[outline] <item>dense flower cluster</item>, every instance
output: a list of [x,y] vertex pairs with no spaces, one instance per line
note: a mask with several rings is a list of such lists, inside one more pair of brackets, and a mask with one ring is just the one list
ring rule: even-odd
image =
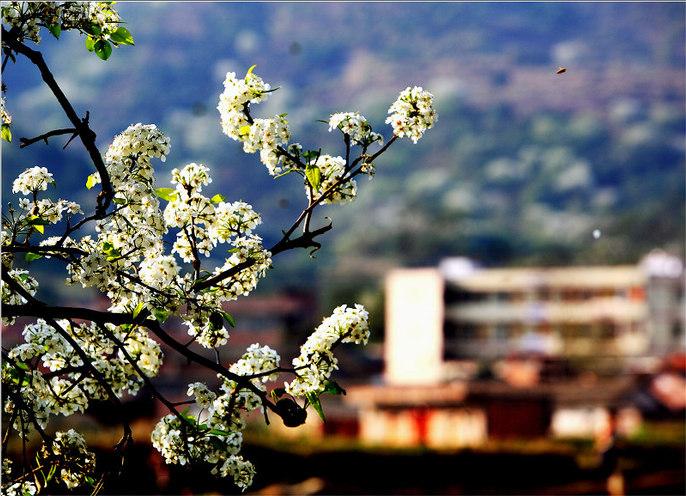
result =
[[[37,370],[20,372],[10,363],[3,363],[3,379],[24,375],[24,381],[11,381],[8,387],[16,393],[15,400],[10,396],[4,407],[6,413],[12,413],[17,405],[17,398],[21,398],[21,402],[30,406],[41,428],[46,426],[50,416],[61,414],[65,416],[84,411],[91,400],[104,400],[108,398],[108,393],[96,378],[83,374],[85,365],[82,358],[59,330],[40,318],[35,323],[26,325],[23,332],[24,342],[10,349],[9,359],[24,362],[37,358],[47,370],[58,373],[46,380]],[[103,328],[93,323],[73,325],[65,319],[56,323],[63,332],[69,335],[88,356],[93,367],[106,378],[112,391],[119,397],[126,393],[135,394],[143,383],[134,366],[135,365],[150,377],[157,375],[162,362],[162,353],[156,341],[152,340],[142,328],[129,326],[117,327],[108,324]],[[13,425],[21,435],[35,428],[22,411],[17,417]],[[135,363],[130,362],[117,344],[120,343]]]
[[88,451],[85,439],[78,433],[71,428],[69,431],[56,433],[55,438],[51,446],[44,446],[42,453],[43,457],[60,468],[60,478],[62,482],[69,490],[80,486],[84,484],[86,477],[90,477],[93,473],[95,469],[95,456],[92,452]]
[[218,107],[223,132],[232,139],[242,142],[246,153],[260,152],[260,159],[272,176],[283,172],[283,156],[279,149],[280,145],[286,145],[290,137],[287,120],[283,114],[267,119],[251,119],[247,113],[250,104],[262,102],[268,97],[271,87],[250,70],[243,79],[236,78],[236,74],[232,72],[227,73],[224,83],[224,90],[220,95]]
[[423,136],[424,132],[432,127],[436,121],[437,115],[433,105],[433,95],[419,87],[416,86],[412,88],[408,87],[400,93],[399,97],[391,106],[388,111],[389,117],[387,117],[386,122],[391,124],[396,136],[401,137],[408,136],[415,144]]
[[20,193],[27,195],[35,193],[42,190],[47,190],[49,184],[54,183],[53,175],[49,172],[47,168],[39,166],[35,166],[25,170],[14,180],[12,188],[12,193]]
[[[46,427],[51,417],[85,412],[91,403],[138,392],[147,377],[157,376],[164,357],[158,343],[150,337],[148,328],[161,337],[158,326],[173,314],[183,322],[196,344],[214,349],[229,342],[228,325],[236,325],[222,305],[253,291],[272,265],[272,254],[254,231],[263,220],[245,201],[227,202],[221,194],[210,195],[204,191],[212,182],[210,167],[195,162],[171,170],[171,187],[156,187],[153,160],[166,161],[171,141],[154,125],[137,123],[115,137],[104,156],[107,178],[94,173],[85,180],[88,190],[109,177],[112,190],[99,193],[113,202],[104,214],[82,218],[78,225],[90,223],[96,230],[80,236],[71,217],[84,213],[76,202],[38,197],[55,180],[46,167],[36,166],[23,171],[12,184],[12,192],[26,195],[4,223],[0,241],[3,247],[21,242],[37,253],[27,252],[26,261],[57,256],[67,264],[67,283],[98,289],[107,296],[120,324],[40,319],[23,327],[23,342],[10,349],[2,363],[3,409],[12,427],[24,438]],[[305,407],[318,404],[318,396],[339,387],[330,378],[339,365],[332,351],[340,343],[366,344],[369,337],[368,314],[361,305],[342,305],[321,323],[300,349],[290,368],[281,368],[279,354],[269,347],[252,344],[236,362],[221,371],[219,388],[215,392],[202,382],[189,383],[187,393],[195,406],[181,413],[167,403],[171,414],[161,419],[150,436],[167,463],[184,465],[193,462],[206,463],[214,474],[230,478],[243,490],[252,483],[255,467],[240,455],[246,414],[256,411],[277,413],[288,427],[300,425],[306,417]],[[294,171],[303,177],[310,207],[300,217],[300,223],[316,204],[346,203],[357,195],[356,174],[374,174],[373,162],[386,148],[368,154],[368,147],[384,141],[359,112],[340,112],[329,116],[329,130],[339,129],[344,134],[345,158],[304,149],[299,143],[288,143],[291,137],[285,114],[267,118],[252,118],[249,106],[264,101],[273,89],[250,69],[243,79],[228,72],[218,106],[223,133],[242,143],[245,153],[258,153],[272,177]],[[120,19],[107,3],[43,3],[5,2],[1,13],[21,39],[39,41],[41,25],[59,34],[59,29],[77,29],[102,41],[114,34]],[[59,478],[69,490],[89,482],[96,461],[81,435],[73,430],[55,433],[55,440],[43,445],[42,460],[59,468]],[[395,137],[409,136],[415,143],[436,121],[432,95],[417,87],[405,89],[388,111]],[[20,288],[0,281],[0,293],[4,305],[23,305],[37,290],[39,283],[24,270],[13,269],[14,253],[23,249],[2,253],[3,269]],[[296,246],[317,246],[307,219],[302,237],[295,238],[296,223],[273,252]],[[2,487],[6,494],[35,494],[40,486],[25,480]],[[282,388],[267,389],[284,371],[296,376]],[[67,226],[62,236],[45,235],[46,226],[55,231],[61,221]],[[0,107],[3,124],[10,124],[3,100]],[[357,159],[350,156],[352,144],[360,148]]]
[[[319,169],[321,173],[321,182],[315,192],[314,199],[321,197],[324,193],[328,193],[326,199],[321,202],[323,204],[333,204],[350,202],[356,197],[357,191],[357,185],[354,179],[345,179],[346,173],[345,160],[341,157],[333,157],[329,155],[321,155],[317,160],[315,164]],[[310,194],[311,187],[305,187],[308,199],[311,199]]]
[[248,376],[260,374],[261,383],[277,379],[278,371],[268,375],[264,373],[278,369],[280,362],[280,357],[276,351],[266,346],[261,347],[255,343],[248,348],[243,356],[230,367],[230,371],[238,375],[244,376]]
[[297,377],[289,383],[285,383],[286,392],[294,396],[305,396],[312,393],[319,394],[326,388],[326,383],[333,371],[338,368],[338,363],[332,351],[333,346],[339,343],[345,343],[366,344],[369,336],[368,313],[361,305],[357,304],[353,307],[340,306],[335,309],[332,315],[326,318],[309,337],[300,350],[300,355],[293,360],[293,365],[296,370]]
[[373,132],[371,127],[366,118],[357,112],[340,112],[331,115],[329,121],[329,131],[336,129],[349,136],[353,144],[361,144],[368,145],[374,142],[383,143],[383,138],[380,134]]
[[[15,269],[8,271],[7,275],[11,278],[32,296],[35,295],[38,288],[38,282],[34,277],[30,276],[28,270]],[[0,292],[2,304],[20,305],[26,303],[26,299],[21,295],[13,290],[2,280],[0,280]],[[5,325],[10,325],[14,323],[16,319],[5,317],[3,315],[2,322]]]
[[118,28],[121,20],[116,11],[111,7],[110,2],[3,2],[2,11],[3,20],[17,32],[20,40],[28,39],[36,43],[40,43],[40,26],[48,27],[59,26],[61,30],[76,29],[83,32],[92,33],[94,26],[103,37],[107,37]]
[[37,488],[34,482],[26,480],[22,482],[17,482],[6,487],[2,489],[4,489],[6,496],[32,496],[37,494]]
[[[175,415],[169,415],[161,419],[152,433],[152,442],[168,463],[184,465],[190,461],[204,462],[212,466],[212,473],[225,477],[232,477],[236,485],[244,489],[251,485],[255,470],[253,465],[238,455],[242,442],[242,430],[245,426],[241,412],[249,412],[261,406],[261,401],[254,391],[240,387],[235,382],[220,376],[223,381],[220,394],[213,393],[205,384],[198,382],[190,384],[188,388],[188,395],[194,397],[197,404],[205,414],[203,418],[196,418],[190,415],[183,416],[184,420]],[[261,375],[251,380],[251,384],[260,391],[265,391],[264,383],[277,377],[280,360],[278,353],[267,346],[253,344],[248,348],[243,356],[231,366],[230,371],[236,374],[246,376]]]

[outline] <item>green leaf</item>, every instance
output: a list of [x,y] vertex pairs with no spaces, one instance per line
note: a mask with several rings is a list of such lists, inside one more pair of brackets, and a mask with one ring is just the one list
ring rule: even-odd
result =
[[133,310],[132,317],[135,319],[140,313],[143,309],[144,308],[144,304],[143,302],[139,302],[135,309]]
[[39,233],[44,234],[44,225],[36,224],[32,226],[34,227],[34,229],[39,232]]
[[231,436],[232,433],[230,432],[214,428],[209,430],[209,433],[216,435],[227,436]]
[[98,173],[93,173],[88,176],[85,185],[87,189],[92,189],[98,182]]
[[90,52],[93,52],[95,48],[95,40],[92,36],[88,35],[85,39],[85,45],[86,49]]
[[92,486],[95,484],[95,480],[94,478],[90,476],[86,476],[84,480],[88,485]]
[[346,391],[334,380],[328,380],[325,384],[325,388],[323,393],[327,393],[335,395],[346,395]]
[[321,172],[319,168],[315,166],[307,166],[305,173],[307,178],[310,184],[314,190],[318,190],[321,183]]
[[223,195],[219,194],[215,194],[211,199],[212,202],[216,204],[218,204],[223,201],[225,201],[225,199]]
[[48,30],[52,33],[55,38],[59,39],[61,32],[61,25],[59,24],[54,24],[56,25],[48,26]]
[[101,34],[101,30],[97,23],[92,23],[88,25],[84,27],[83,26],[83,31],[89,34],[94,36],[98,36]]
[[326,422],[325,416],[318,396],[314,393],[306,393],[306,397],[308,401],[313,407],[323,422]]
[[99,58],[103,60],[107,60],[110,56],[112,52],[112,45],[108,41],[104,40],[97,40],[94,45],[94,50],[96,54]]
[[34,226],[38,225],[43,226],[50,224],[48,223],[50,222],[36,215],[29,215],[31,216],[27,217],[29,226],[30,225]]
[[114,197],[112,200],[115,204],[122,205],[126,204],[126,199],[121,198],[117,197]]
[[167,319],[169,316],[169,312],[163,309],[156,308],[158,309],[154,309],[152,313],[156,320],[160,323],[164,323]]
[[104,242],[102,246],[102,250],[105,255],[108,261],[110,261],[121,257],[121,250],[117,248],[110,242]]
[[119,44],[128,45],[134,45],[134,40],[130,32],[124,27],[119,27],[114,32],[110,34],[110,39],[114,42]]
[[236,321],[234,317],[232,315],[225,311],[220,311],[223,317],[231,327],[236,327]]
[[256,66],[256,64],[253,64],[248,70],[245,77],[245,82],[247,83],[254,70]]
[[25,259],[27,262],[31,262],[35,260],[39,259],[43,257],[43,255],[36,253],[31,252],[27,252],[25,256]]
[[242,136],[248,134],[250,131],[251,126],[249,125],[245,125],[239,128],[239,135]]
[[176,199],[177,192],[174,188],[162,187],[160,188],[156,188],[155,191],[156,196],[167,201],[172,201]]
[[1,129],[1,135],[2,139],[10,143],[12,139],[12,135],[11,130],[9,124],[2,124]]

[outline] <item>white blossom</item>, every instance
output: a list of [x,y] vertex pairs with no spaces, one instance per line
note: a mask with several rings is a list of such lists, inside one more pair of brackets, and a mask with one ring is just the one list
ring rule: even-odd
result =
[[387,117],[386,122],[391,124],[396,136],[401,137],[408,136],[415,144],[422,137],[425,131],[433,126],[437,118],[436,112],[433,106],[433,95],[421,87],[414,86],[413,88],[408,87],[400,93],[399,97],[391,106],[388,111],[389,117]]
[[35,166],[25,170],[14,180],[12,188],[13,193],[21,193],[25,195],[35,193],[41,190],[47,190],[49,184],[54,183],[53,175],[49,172],[47,168],[39,166]]
[[300,355],[293,360],[293,366],[297,372],[296,378],[289,383],[285,383],[286,391],[294,396],[304,396],[310,393],[319,394],[325,389],[326,383],[333,371],[338,368],[338,363],[332,351],[332,347],[339,342],[345,343],[366,344],[369,336],[368,313],[362,305],[356,304],[353,308],[343,305],[335,308],[331,316],[326,318],[308,338],[300,350]]
[[200,382],[196,382],[188,385],[187,395],[195,398],[196,403],[203,408],[207,408],[211,406],[216,398],[216,394],[208,389],[206,385]]
[[[278,368],[280,363],[280,358],[277,352],[267,346],[261,346],[256,343],[249,346],[243,356],[230,367],[230,371],[238,375],[245,376],[259,374],[271,371]],[[272,374],[265,375],[257,379],[263,382],[267,382],[271,380],[275,380],[278,375],[278,371]]]
[[[325,204],[339,204],[349,202],[353,200],[357,193],[357,185],[355,179],[341,180],[346,174],[345,165],[345,160],[341,157],[333,157],[329,155],[321,155],[317,160],[315,164],[319,169],[321,173],[321,181],[319,186],[315,191],[315,199],[327,192],[327,198],[320,203]],[[309,199],[310,197],[310,187],[306,186],[306,192]]]

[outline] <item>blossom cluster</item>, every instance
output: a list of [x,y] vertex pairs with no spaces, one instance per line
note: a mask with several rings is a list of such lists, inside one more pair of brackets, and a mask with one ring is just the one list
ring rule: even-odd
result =
[[[271,255],[262,245],[261,238],[252,232],[261,222],[261,218],[245,201],[225,202],[219,194],[211,199],[203,194],[203,188],[212,182],[209,168],[202,164],[192,163],[172,171],[171,181],[175,188],[155,188],[152,158],[164,159],[169,152],[169,139],[153,125],[135,124],[116,137],[106,153],[106,164],[114,192],[115,211],[96,225],[97,236],[85,235],[76,243],[83,254],[78,260],[68,265],[69,283],[98,288],[106,292],[112,302],[111,311],[133,311],[137,308],[164,308],[173,312],[185,305],[186,312],[183,316],[189,331],[201,345],[212,348],[227,343],[228,332],[220,320],[210,318],[221,310],[222,303],[252,291],[271,265]],[[201,256],[208,257],[216,245],[229,242],[231,254],[213,270],[215,276],[242,263],[246,268],[212,288],[198,292],[193,289],[197,276]],[[163,237],[171,227],[178,230],[170,255],[164,252]],[[58,217],[40,206],[50,206],[50,200],[39,200],[36,212],[54,220]],[[184,262],[193,264],[194,273],[184,273],[174,254]],[[77,204],[57,203],[58,209],[77,212]],[[163,211],[158,197],[164,198],[168,203]],[[99,177],[95,174],[89,187],[99,182]],[[35,170],[22,176],[34,177],[38,175]],[[46,182],[33,179],[32,186]],[[66,246],[71,240],[57,240]],[[168,190],[162,195],[158,190]]]
[[413,88],[408,87],[401,92],[398,98],[391,106],[388,111],[389,116],[387,117],[386,122],[391,124],[395,135],[401,137],[408,136],[415,144],[422,137],[425,131],[433,127],[437,117],[433,104],[433,95],[421,87],[414,86]]
[[[227,73],[217,108],[220,114],[222,129],[225,134],[235,140],[243,143],[244,151],[248,153],[260,152],[260,160],[267,168],[270,175],[277,176],[296,170],[304,177],[305,189],[311,203],[323,195],[327,196],[320,203],[343,203],[353,200],[357,192],[352,169],[354,164],[360,163],[359,172],[373,177],[376,168],[366,153],[369,146],[375,143],[383,144],[383,137],[374,131],[367,119],[358,112],[340,112],[329,115],[329,132],[338,129],[343,133],[347,145],[346,159],[317,152],[313,162],[314,151],[303,152],[300,143],[288,144],[290,133],[284,114],[267,119],[252,119],[249,105],[265,101],[272,87],[252,71],[254,65],[243,78],[237,78],[234,72]],[[392,125],[396,137],[409,137],[415,143],[421,138],[426,130],[432,127],[436,119],[436,112],[433,106],[433,95],[419,87],[408,87],[389,108],[387,122]],[[349,163],[350,144],[362,146],[362,153],[357,161]]]
[[227,73],[224,83],[224,90],[221,94],[217,108],[220,114],[222,129],[225,134],[234,140],[242,142],[246,153],[260,152],[260,159],[272,176],[277,175],[283,171],[282,154],[279,150],[280,145],[286,145],[290,137],[288,123],[283,114],[267,119],[252,119],[247,112],[250,104],[259,103],[267,99],[271,86],[263,81],[261,77],[249,70],[245,77],[241,79],[237,78],[234,72]]
[[73,428],[68,431],[56,433],[52,445],[47,446],[43,445],[42,456],[60,469],[60,478],[63,484],[69,489],[74,489],[84,484],[86,480],[95,470],[95,456],[92,452],[88,451],[85,439],[77,432]]
[[27,480],[22,481],[14,483],[3,488],[5,492],[6,496],[32,496],[36,494],[38,490],[34,482]]
[[90,33],[95,32],[94,26],[103,37],[107,37],[118,28],[121,20],[117,12],[111,6],[109,2],[3,2],[2,9],[3,22],[7,23],[18,35],[20,41],[28,39],[36,43],[41,41],[40,26],[52,27],[59,26],[61,30],[76,29],[80,31]]
[[38,489],[33,481],[27,480],[9,483],[13,480],[13,464],[11,459],[6,456],[2,456],[2,479],[4,482],[3,493],[8,496],[32,496],[38,493]]
[[[42,249],[32,257],[58,256],[67,263],[68,283],[100,289],[110,299],[109,311],[132,316],[132,324],[116,325],[39,319],[23,328],[23,342],[11,349],[2,364],[3,410],[21,437],[46,427],[52,416],[83,413],[93,401],[137,393],[146,378],[158,375],[164,354],[147,329],[175,314],[198,345],[214,349],[229,342],[228,324],[235,325],[222,305],[253,291],[272,265],[272,255],[255,231],[263,220],[245,201],[230,202],[205,190],[213,182],[209,166],[194,162],[171,170],[171,187],[156,188],[153,160],[165,161],[170,151],[170,139],[154,125],[137,123],[115,136],[103,159],[111,187],[111,208],[102,216],[81,219],[95,224],[95,233],[75,236],[71,217],[83,213],[78,203],[39,197],[54,181],[52,173],[40,165],[24,170],[12,184],[13,193],[21,193],[19,216],[3,224],[1,244],[8,247],[24,234],[27,247],[32,236],[67,219],[64,236],[48,236],[38,243]],[[289,425],[300,425],[307,413],[296,401],[305,397],[305,408],[325,392],[331,392],[331,375],[339,366],[333,350],[340,343],[366,344],[369,337],[368,314],[361,305],[342,305],[323,321],[302,346],[290,369],[281,368],[279,354],[271,348],[254,344],[220,376],[221,384],[215,392],[202,382],[189,383],[187,393],[196,405],[193,415],[170,407],[171,414],[161,419],[150,436],[167,463],[184,465],[194,461],[208,464],[214,474],[230,478],[243,490],[251,484],[256,469],[240,455],[246,414],[269,407]],[[302,175],[310,205],[352,202],[357,193],[356,174],[374,174],[373,160],[383,151],[368,156],[368,147],[384,140],[358,111],[331,114],[328,129],[342,131],[346,146],[345,158],[287,143],[291,138],[285,114],[253,120],[249,106],[264,101],[273,89],[250,69],[243,79],[228,72],[218,106],[223,132],[243,145],[245,153],[257,153],[272,176],[294,171]],[[105,38],[120,19],[106,3],[61,3],[28,5],[20,1],[3,4],[3,16],[23,37],[39,41],[38,26],[73,28],[88,32],[96,25]],[[60,478],[68,489],[82,485],[94,468],[94,456],[87,450],[84,438],[74,431],[56,433],[54,442],[44,445],[43,457],[60,464]],[[436,120],[432,94],[417,87],[404,90],[388,112],[395,137],[410,137],[415,143]],[[7,274],[30,295],[35,295],[39,283],[25,271],[12,268],[13,257],[2,256]],[[28,300],[2,281],[0,287],[3,304],[22,305]],[[269,382],[277,381],[283,371],[296,376],[271,392],[277,404],[267,404]],[[2,489],[8,493],[35,494],[37,487],[24,481]],[[92,188],[102,180],[97,172],[88,177],[85,187]],[[350,158],[351,145],[361,147],[358,159]],[[226,254],[214,259],[220,245],[226,245]],[[286,409],[296,413],[287,420]]]
[[[245,489],[251,484],[255,472],[254,465],[239,455],[242,443],[242,431],[246,425],[241,416],[261,406],[261,399],[251,390],[240,387],[236,382],[220,376],[223,381],[220,394],[212,392],[205,384],[198,382],[189,384],[188,393],[202,410],[203,418],[179,414],[167,415],[160,420],[154,429],[151,437],[153,445],[162,455],[167,463],[184,465],[192,461],[205,463],[212,467],[211,472],[222,477],[231,477],[238,487]],[[231,367],[231,372],[240,375],[262,374],[278,368],[280,359],[276,352],[268,347],[254,344],[247,349],[245,354]],[[274,378],[275,374],[265,374],[250,381],[252,385],[260,391],[265,391],[263,383]]]
[[331,115],[329,121],[329,131],[336,129],[349,136],[353,144],[359,144],[368,145],[374,142],[383,143],[383,137],[379,134],[372,131],[372,128],[367,119],[358,112],[339,112]]
[[345,159],[328,155],[320,155],[314,164],[319,169],[321,176],[321,181],[316,189],[310,184],[305,188],[308,199],[312,202],[311,190],[314,194],[315,199],[325,194],[327,198],[321,201],[322,204],[340,204],[350,202],[356,197],[357,191],[357,185],[355,180],[350,178],[346,178],[347,171]]
[[339,343],[345,343],[366,344],[369,338],[368,313],[362,305],[356,304],[353,308],[343,305],[336,308],[330,316],[326,318],[308,338],[301,348],[299,356],[293,359],[292,364],[296,371],[296,378],[289,383],[285,383],[286,391],[291,395],[301,397],[311,394],[320,394],[326,387],[327,382],[333,371],[338,368],[338,362],[332,351],[333,347]]
[[[38,288],[38,282],[35,278],[31,276],[27,270],[14,269],[7,272],[7,275],[13,279],[22,289],[32,296],[35,295]],[[7,285],[4,280],[0,280],[0,295],[2,304],[19,305],[26,303],[26,299]],[[10,325],[14,323],[15,319],[3,316],[1,321],[5,325]]]
[[13,182],[12,189],[12,193],[21,193],[25,195],[33,194],[47,189],[49,185],[54,183],[53,175],[49,172],[47,168],[39,166],[34,166],[23,171],[19,175]]
[[[151,377],[157,375],[162,362],[162,353],[156,341],[152,340],[142,328],[129,326],[118,327],[108,324],[102,327],[93,323],[73,325],[66,319],[55,322],[56,327],[39,318],[35,323],[26,325],[23,331],[24,343],[17,345],[9,351],[10,362],[3,362],[3,382],[16,396],[9,395],[3,407],[6,413],[11,414],[17,407],[17,401],[24,405],[30,406],[31,412],[19,411],[12,426],[23,436],[35,428],[27,414],[31,413],[41,427],[45,427],[51,416],[61,414],[66,416],[79,412],[84,412],[91,400],[107,400],[108,392],[92,374],[86,374],[87,367],[82,358],[64,334],[68,335],[89,358],[90,363],[101,376],[105,377],[111,390],[120,398],[126,393],[135,394],[142,384],[142,379],[138,374],[136,367]],[[14,365],[15,361],[24,363],[37,358],[45,368],[52,372],[51,377],[46,378],[36,370],[18,371]],[[18,374],[25,376],[23,381],[13,380]],[[134,363],[128,361],[127,353]]]

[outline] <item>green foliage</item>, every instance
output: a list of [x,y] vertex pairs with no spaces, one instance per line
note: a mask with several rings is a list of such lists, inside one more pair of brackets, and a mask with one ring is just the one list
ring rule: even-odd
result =
[[221,314],[224,320],[232,327],[236,327],[236,321],[234,317],[229,313],[225,311],[220,311]]
[[321,184],[321,172],[319,168],[308,164],[307,169],[306,167],[305,173],[309,183],[315,191],[318,190]]
[[43,255],[36,253],[31,252],[27,252],[25,255],[25,259],[27,262],[31,262],[35,260],[39,259],[43,257]]
[[57,39],[59,39],[62,30],[60,25],[59,24],[55,24],[47,27],[48,29],[51,33]]
[[140,313],[143,310],[144,306],[144,302],[139,302],[135,309],[134,309],[132,313],[132,317],[135,319]]
[[111,32],[110,38],[114,43],[126,45],[134,45],[134,40],[131,34],[126,27],[120,27],[112,33]]
[[2,124],[0,134],[1,132],[1,137],[4,141],[11,142],[12,138],[12,135],[10,127],[8,124]]
[[98,178],[97,180],[98,174],[96,173],[95,173],[88,175],[85,185],[87,189],[91,189],[97,184]]
[[152,313],[155,318],[158,322],[162,324],[163,323],[167,320],[170,314],[170,312],[164,309],[158,308],[154,309],[153,309]]
[[100,39],[95,42],[93,46],[93,50],[98,57],[103,60],[107,60],[110,56],[112,52],[112,46],[107,40]]
[[176,197],[177,193],[174,188],[165,187],[155,188],[155,193],[158,197],[167,201],[173,201]]
[[307,393],[306,397],[308,402],[315,410],[322,421],[322,422],[326,422],[325,415],[319,398],[316,394],[312,393]]

